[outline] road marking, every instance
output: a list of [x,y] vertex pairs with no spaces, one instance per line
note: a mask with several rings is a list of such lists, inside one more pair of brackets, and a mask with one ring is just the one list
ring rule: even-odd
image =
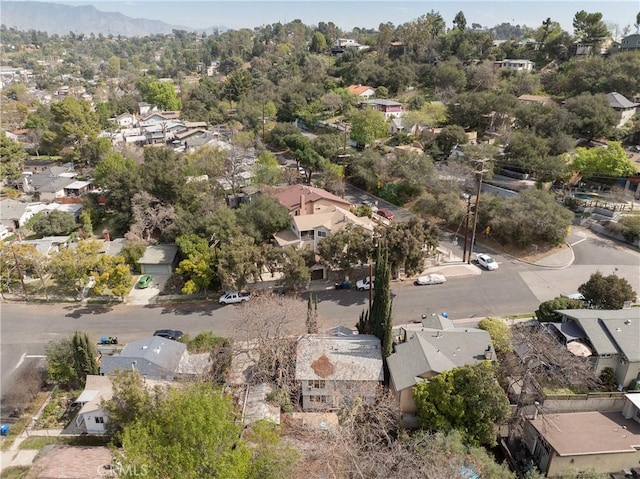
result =
[[571,243],[571,246],[574,246],[582,242],[587,240],[589,238],[583,238],[573,243]]
[[46,355],[26,355],[25,358],[46,358]]
[[23,353],[20,358],[14,369],[18,369],[20,366],[24,361],[26,356],[26,353]]

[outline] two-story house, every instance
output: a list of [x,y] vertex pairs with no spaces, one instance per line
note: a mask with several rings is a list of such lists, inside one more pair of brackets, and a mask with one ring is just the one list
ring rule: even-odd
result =
[[347,87],[347,91],[351,94],[356,96],[360,98],[367,99],[375,95],[375,88],[365,85],[357,84],[359,85],[351,85]]
[[487,331],[474,328],[456,328],[448,318],[439,315],[423,318],[422,324],[405,325],[394,330],[395,340],[394,352],[387,358],[390,380],[390,389],[395,397],[406,426],[411,427],[417,424],[417,409],[413,395],[413,389],[415,385],[447,370],[488,360],[494,361],[496,356],[491,337]]
[[370,99],[359,102],[359,108],[373,108],[379,111],[384,115],[386,119],[403,117],[404,113],[402,103],[397,102],[392,100],[384,99]]
[[628,387],[633,380],[640,377],[640,311],[636,307],[631,309],[611,310],[581,309],[556,311],[562,316],[562,323],[549,323],[549,327],[566,344],[576,341],[586,344],[591,351],[590,357],[597,377],[607,366],[615,371],[617,384],[623,387]]
[[301,385],[303,410],[317,410],[336,409],[357,399],[365,404],[373,404],[384,377],[380,340],[376,336],[355,334],[343,336],[314,334],[301,337],[297,343],[295,378]]
[[640,51],[640,34],[636,33],[623,38],[620,44],[620,52],[629,51]]

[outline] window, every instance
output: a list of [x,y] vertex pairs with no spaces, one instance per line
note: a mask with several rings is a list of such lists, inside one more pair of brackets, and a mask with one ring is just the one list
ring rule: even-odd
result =
[[327,235],[327,233],[323,231],[318,231],[317,234],[317,236],[321,238],[325,238]]
[[309,389],[324,389],[325,387],[325,381],[323,380],[310,380],[309,379],[308,384]]
[[317,404],[327,404],[327,396],[311,396],[309,397],[310,403]]
[[98,424],[104,424],[104,417],[97,417],[96,415],[95,420],[95,422]]
[[612,355],[610,354],[603,354],[599,356],[602,358],[611,358]]

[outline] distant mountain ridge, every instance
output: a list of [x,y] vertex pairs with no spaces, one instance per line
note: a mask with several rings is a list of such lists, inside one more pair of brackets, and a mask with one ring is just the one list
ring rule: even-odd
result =
[[182,26],[166,24],[162,21],[128,17],[120,13],[106,12],[101,11],[92,6],[72,6],[46,2],[24,1],[3,1],[1,3],[1,23],[8,28],[15,28],[21,31],[33,30],[46,32],[50,34],[66,35],[70,32],[87,35],[91,34],[118,35],[129,37],[171,33],[173,29],[211,33],[217,30],[222,32],[228,28],[212,26],[206,29],[198,29]]

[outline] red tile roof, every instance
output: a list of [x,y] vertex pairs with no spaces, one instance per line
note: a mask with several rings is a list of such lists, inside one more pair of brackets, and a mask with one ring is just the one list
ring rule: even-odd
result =
[[301,196],[305,196],[305,202],[309,202],[312,203],[320,199],[325,199],[337,203],[345,205],[349,208],[350,202],[323,189],[301,184],[297,184],[284,188],[280,189],[275,192],[275,197],[285,206],[291,211],[293,211],[300,208],[300,200]]

